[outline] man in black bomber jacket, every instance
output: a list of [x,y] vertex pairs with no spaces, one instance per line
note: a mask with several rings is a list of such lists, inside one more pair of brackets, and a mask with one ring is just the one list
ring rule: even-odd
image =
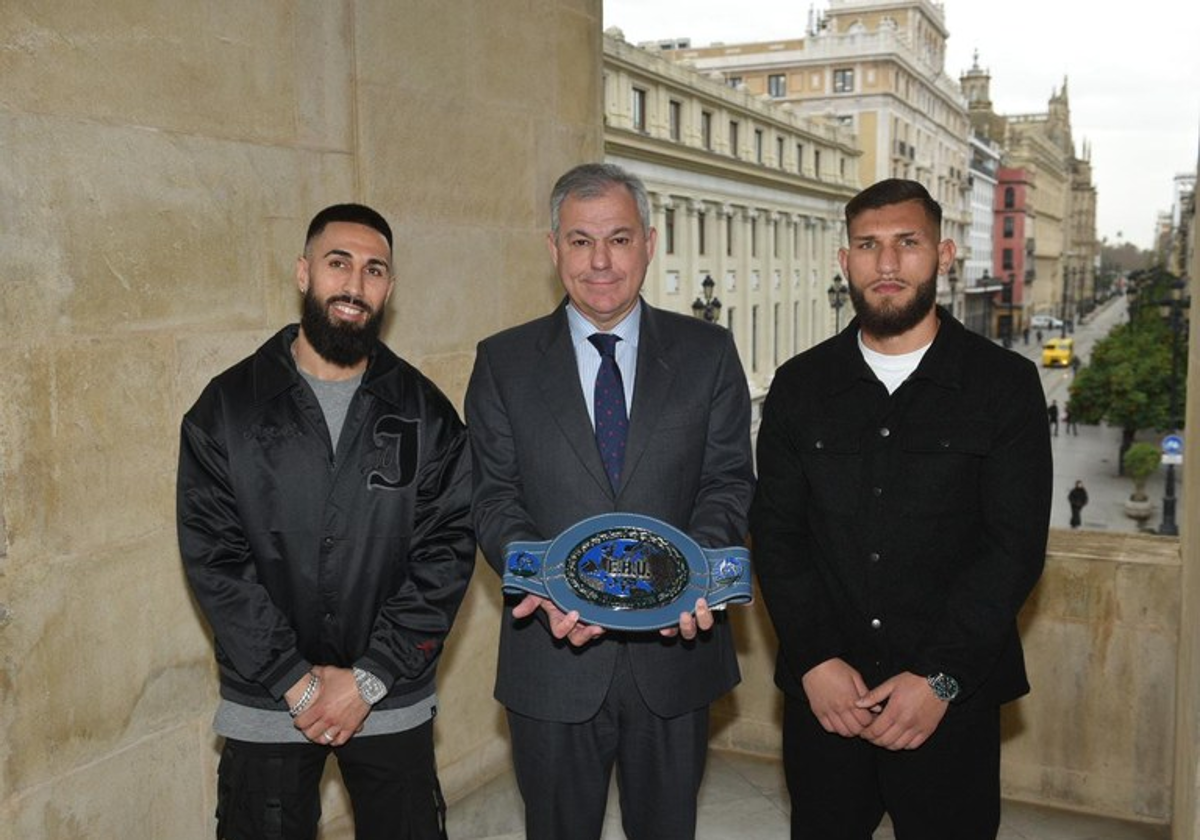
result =
[[474,566],[475,543],[470,521],[470,466],[466,431],[453,407],[432,383],[378,340],[383,310],[394,286],[391,230],[380,214],[360,204],[327,207],[312,220],[295,275],[304,300],[302,322],[284,328],[251,356],[214,379],[183,419],[177,497],[180,549],[189,584],[213,631],[222,691],[213,729],[225,739],[219,769],[217,837],[238,840],[263,837],[315,838],[320,811],[318,785],[328,754],[336,755],[353,804],[357,838],[443,838],[444,813],[432,754],[436,665]]

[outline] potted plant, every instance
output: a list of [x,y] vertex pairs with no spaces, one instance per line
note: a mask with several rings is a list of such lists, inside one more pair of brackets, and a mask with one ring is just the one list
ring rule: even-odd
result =
[[1134,484],[1134,491],[1124,505],[1126,514],[1135,520],[1144,521],[1152,515],[1153,507],[1145,490],[1145,482],[1158,468],[1161,462],[1161,452],[1155,444],[1140,442],[1131,445],[1123,457],[1123,464],[1126,475],[1130,477]]

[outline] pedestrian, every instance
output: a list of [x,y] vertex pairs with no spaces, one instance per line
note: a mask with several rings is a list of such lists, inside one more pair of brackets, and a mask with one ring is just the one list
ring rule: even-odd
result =
[[1059,408],[1056,400],[1052,400],[1047,408],[1047,414],[1049,426],[1053,431],[1053,435],[1058,437],[1059,425]]
[[433,384],[379,341],[385,306],[395,286],[391,229],[379,213],[359,204],[326,207],[313,218],[294,274],[302,300],[301,323],[286,326],[249,357],[213,379],[182,420],[177,499],[179,544],[187,580],[214,637],[221,692],[213,729],[223,738],[217,790],[218,838],[316,838],[320,810],[319,782],[328,756],[335,756],[351,800],[358,840],[400,837],[444,838],[444,812],[432,748],[436,666],[474,565],[475,545],[470,519],[469,437],[454,408]]
[[[657,241],[642,181],[612,164],[583,164],[562,175],[551,192],[549,250],[567,297],[550,314],[480,342],[465,404],[474,457],[475,521],[483,554],[502,573],[506,547],[515,541],[547,541],[585,518],[617,511],[662,519],[706,547],[743,545],[753,484],[748,385],[730,333],[714,324],[650,307],[639,295]],[[495,695],[506,708],[516,777],[524,802],[526,836],[532,840],[595,840],[601,833],[614,760],[625,836],[633,840],[684,840],[695,837],[697,794],[705,764],[710,704],[740,681],[730,625],[702,599],[680,616],[678,627],[649,632],[606,629],[533,594],[504,604]],[[628,425],[615,451],[593,437],[610,410]],[[611,403],[613,387],[624,397],[619,407]]]
[[1032,362],[969,331],[936,302],[936,278],[955,259],[955,243],[940,238],[941,209],[920,183],[889,178],[861,191],[845,207],[849,244],[838,253],[857,318],[843,332],[792,359],[778,370],[766,398],[757,447],[758,483],[751,519],[752,543],[762,594],[780,644],[774,679],[784,692],[783,754],[794,838],[869,838],[887,812],[899,837],[996,838],[1000,816],[1000,706],[1029,691],[1016,617],[1043,568],[1052,490],[1051,455],[1039,374]]
[[1073,354],[1070,363],[1071,368],[1073,376],[1078,374],[1080,368],[1082,363],[1078,355]]
[[1043,331],[1039,328],[1036,332],[1036,339],[1038,346],[1041,346],[1043,342]]
[[1088,494],[1081,480],[1076,480],[1074,487],[1068,492],[1068,500],[1071,512],[1070,526],[1073,530],[1079,528],[1082,522],[1081,517],[1082,510],[1087,504],[1089,499]]
[[1029,345],[1030,341],[1030,329],[1028,325],[1026,325],[1023,330],[1023,339],[1025,345]]
[[1075,418],[1075,412],[1072,407],[1070,401],[1063,406],[1063,421],[1067,434],[1078,436],[1078,429],[1077,422]]

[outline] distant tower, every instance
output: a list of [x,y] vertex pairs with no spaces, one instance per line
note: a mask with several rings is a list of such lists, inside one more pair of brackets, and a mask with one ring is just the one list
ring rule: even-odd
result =
[[973,66],[959,78],[964,96],[967,100],[969,107],[984,110],[991,110],[992,104],[990,100],[990,74],[979,67],[979,52],[975,49],[973,57]]

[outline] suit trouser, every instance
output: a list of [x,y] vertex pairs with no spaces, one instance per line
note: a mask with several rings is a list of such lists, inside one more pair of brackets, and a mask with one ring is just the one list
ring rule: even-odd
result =
[[999,739],[999,710],[995,707],[964,711],[961,706],[952,706],[932,736],[916,750],[889,751],[863,740],[826,732],[804,700],[785,696],[783,745],[785,773],[792,804],[792,840],[870,840],[884,813],[890,813],[897,840],[926,840],[943,837],[958,840],[995,840],[1000,819]]
[[329,753],[335,754],[353,807],[356,840],[388,840],[399,837],[427,840],[444,840],[445,807],[436,774],[431,721],[411,730],[393,734],[356,737],[336,749],[316,744],[263,744],[226,739],[218,771],[217,840],[315,840],[321,811],[319,785]]
[[622,646],[611,685],[596,717],[581,723],[561,723],[534,719],[508,711],[516,779],[525,802],[526,840],[597,840],[601,836],[612,768],[616,764],[623,829],[628,840],[691,840],[695,837],[697,795],[704,771],[708,736],[708,706],[671,719],[657,716],[645,704],[633,680],[626,647]]

